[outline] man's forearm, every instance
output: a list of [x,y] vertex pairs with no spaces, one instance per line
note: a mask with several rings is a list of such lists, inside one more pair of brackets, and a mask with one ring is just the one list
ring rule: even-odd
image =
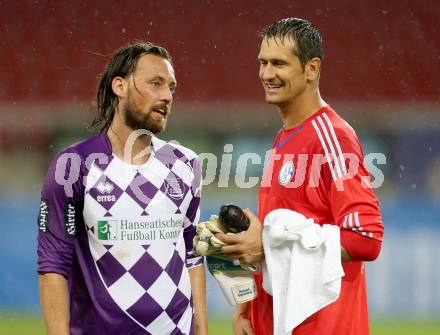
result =
[[189,270],[190,279],[194,305],[195,323],[195,335],[208,335],[207,307],[206,309],[206,280],[204,266],[202,265],[193,268]]
[[251,302],[247,302],[245,303],[237,305],[235,315],[233,321],[233,327],[234,335],[251,335],[253,334],[250,311],[251,306]]
[[381,248],[382,241],[370,238],[362,235],[356,232],[351,231],[347,230],[341,230],[341,244],[347,255],[349,255],[351,261],[374,261],[379,255]]
[[41,303],[48,335],[69,335],[69,306],[68,297],[67,280],[62,275],[54,273],[47,273],[43,275],[39,275],[39,287]]

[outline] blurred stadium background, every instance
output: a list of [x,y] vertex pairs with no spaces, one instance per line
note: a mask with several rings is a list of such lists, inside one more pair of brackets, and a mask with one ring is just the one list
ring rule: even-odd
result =
[[[119,46],[134,39],[149,40],[167,47],[173,56],[178,84],[173,111],[163,138],[178,141],[199,153],[213,153],[220,158],[227,143],[234,145],[231,176],[228,187],[218,187],[218,179],[204,188],[202,205],[203,219],[216,212],[220,204],[233,201],[243,206],[256,207],[257,187],[243,189],[237,188],[234,180],[237,158],[243,152],[265,153],[281,124],[276,111],[265,103],[257,76],[259,39],[257,30],[283,17],[294,16],[311,19],[323,34],[326,54],[321,75],[321,94],[355,128],[363,143],[365,153],[380,152],[386,155],[386,164],[380,166],[386,180],[376,192],[380,199],[385,226],[385,237],[380,259],[367,266],[370,308],[375,334],[429,334],[440,333],[440,86],[437,81],[440,74],[440,3],[436,1],[385,1],[381,0],[295,1],[232,0],[176,1],[35,1],[0,1],[0,230],[0,334],[42,334],[36,275],[36,219],[41,185],[49,161],[59,149],[90,135],[86,128],[94,114],[92,105],[98,74],[102,71],[108,56]],[[211,334],[227,334],[232,332],[221,320],[229,320],[232,314],[215,283],[210,278],[208,292],[210,317],[217,322]],[[248,165],[247,176],[260,176],[262,165]]]

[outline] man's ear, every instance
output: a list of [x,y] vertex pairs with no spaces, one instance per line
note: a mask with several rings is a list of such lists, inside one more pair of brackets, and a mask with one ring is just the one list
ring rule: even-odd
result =
[[316,81],[319,77],[320,72],[321,68],[321,62],[320,58],[316,57],[313,58],[307,62],[306,67],[306,76],[307,80],[311,82]]
[[128,86],[128,82],[123,78],[118,76],[118,77],[113,78],[112,83],[112,89],[114,94],[120,98],[125,98],[127,94]]

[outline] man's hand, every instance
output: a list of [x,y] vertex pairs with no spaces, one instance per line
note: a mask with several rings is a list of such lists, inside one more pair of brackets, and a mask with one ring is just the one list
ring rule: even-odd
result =
[[243,318],[243,315],[233,319],[233,327],[234,335],[253,335],[252,327],[251,324],[250,320]]
[[263,228],[257,216],[254,215],[250,209],[244,209],[243,211],[250,221],[250,225],[247,231],[233,235],[219,233],[215,235],[218,239],[227,244],[221,248],[221,251],[232,260],[239,260],[240,264],[249,265],[258,263],[263,259],[262,230]]
[[244,304],[238,305],[236,311],[233,321],[233,327],[234,335],[252,335],[254,334],[252,328],[250,318],[250,303],[246,303]]

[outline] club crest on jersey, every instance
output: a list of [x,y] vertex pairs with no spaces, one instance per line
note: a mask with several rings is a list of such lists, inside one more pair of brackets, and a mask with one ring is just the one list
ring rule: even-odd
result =
[[173,177],[165,180],[166,193],[168,194],[171,199],[178,200],[183,199],[184,195],[184,184],[181,178]]
[[287,185],[290,181],[292,178],[294,174],[294,165],[292,161],[287,161],[289,162],[284,163],[280,171],[278,180],[281,185]]

